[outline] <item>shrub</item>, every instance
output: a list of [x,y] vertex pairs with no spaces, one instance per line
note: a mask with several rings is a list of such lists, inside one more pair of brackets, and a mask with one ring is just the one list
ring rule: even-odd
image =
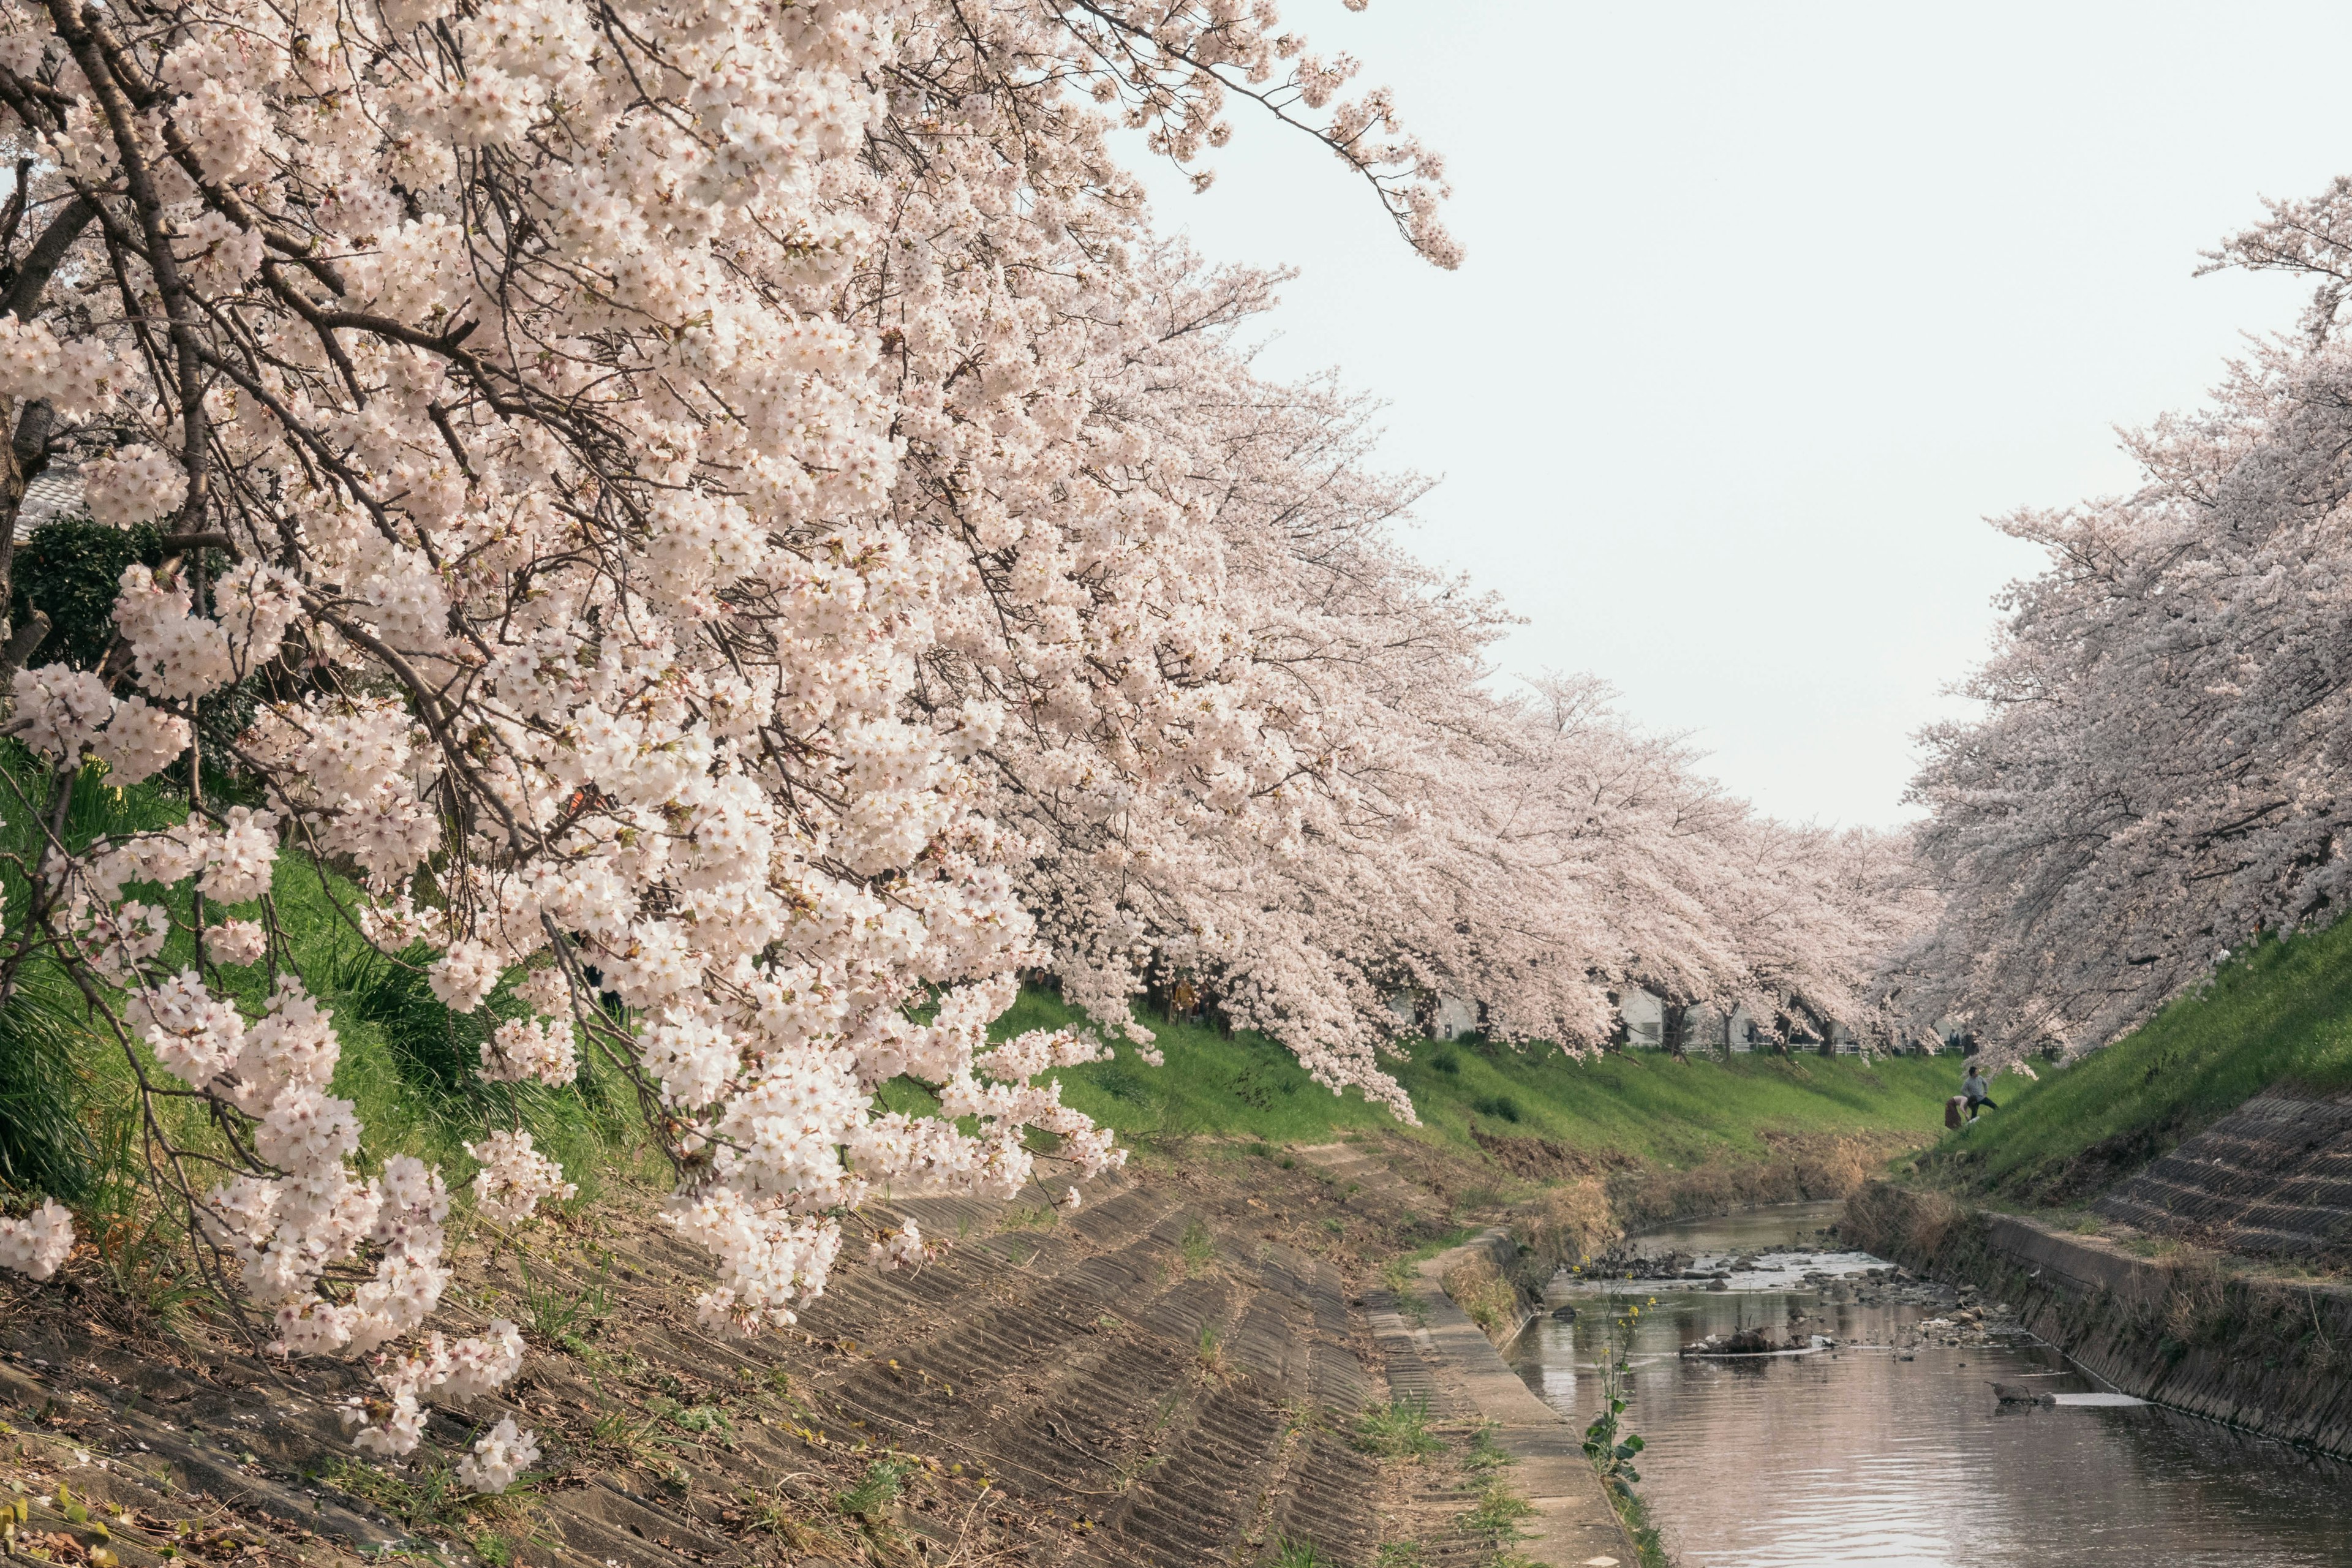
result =
[[1521,1109],[1514,1099],[1506,1093],[1479,1097],[1473,1101],[1473,1109],[1480,1114],[1512,1123],[1518,1123],[1522,1118]]
[[10,610],[13,625],[20,625],[34,608],[48,615],[52,629],[29,662],[37,665],[62,664],[90,670],[100,664],[114,635],[112,610],[121,573],[132,563],[161,564],[161,531],[152,523],[126,529],[95,522],[85,517],[69,517],[41,525],[18,546],[14,556]]

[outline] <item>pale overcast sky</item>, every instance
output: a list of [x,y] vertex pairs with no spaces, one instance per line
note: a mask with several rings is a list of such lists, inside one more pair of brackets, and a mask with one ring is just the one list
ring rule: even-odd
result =
[[1652,728],[1688,732],[1725,783],[1779,816],[1848,824],[1899,821],[1918,725],[1958,706],[1939,694],[1982,655],[2000,585],[2039,562],[1982,519],[2132,487],[2114,430],[2197,402],[2248,332],[2290,328],[2305,291],[2284,278],[2191,277],[2200,253],[2259,215],[2258,195],[2307,195],[2352,165],[2352,132],[2326,74],[2352,49],[2352,6],[2282,5],[1608,5],[1539,0],[1377,0],[1360,16],[1330,0],[1285,0],[1284,16],[1321,50],[1354,52],[1451,167],[1451,224],[1469,259],[1447,275],[1412,258],[1355,179],[1314,144],[1243,112],[1206,196],[1152,173],[1160,219],[1213,258],[1297,266],[1264,363],[1283,374],[1331,365],[1390,403],[1385,449],[1393,463],[1444,477],[1409,541],[1422,555],[1502,593],[1528,623],[1500,652],[1504,670],[1591,669],[1622,689],[1626,711]]

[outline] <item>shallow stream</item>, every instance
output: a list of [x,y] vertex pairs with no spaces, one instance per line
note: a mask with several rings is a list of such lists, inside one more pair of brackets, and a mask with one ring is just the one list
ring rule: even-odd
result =
[[[1836,1205],[1795,1205],[1665,1227],[1639,1238],[1645,1253],[1685,1259],[1684,1272],[1729,1274],[1719,1291],[1701,1280],[1556,1281],[1550,1300],[1577,1309],[1574,1321],[1538,1318],[1508,1352],[1529,1386],[1580,1425],[1598,1406],[1597,1377],[1615,1306],[1647,1301],[1635,1331],[1630,1426],[1646,1439],[1640,1490],[1681,1568],[1796,1568],[1834,1563],[1910,1568],[2185,1564],[2252,1568],[2352,1564],[2352,1468],[2158,1407],[2119,1399],[2043,1344],[2000,1333],[1997,1302],[1979,1303],[1993,1331],[1990,1342],[1945,1343],[1981,1333],[1949,1299],[1871,1275],[1885,1264],[1823,1238]],[[1685,1359],[1683,1346],[1759,1327],[1778,1344],[1832,1342],[1803,1354]],[[2058,1395],[2058,1405],[2000,1403],[1990,1383]]]

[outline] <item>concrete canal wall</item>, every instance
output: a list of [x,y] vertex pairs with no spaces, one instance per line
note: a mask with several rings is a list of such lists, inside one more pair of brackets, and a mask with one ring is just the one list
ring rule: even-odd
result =
[[1839,1226],[1840,1237],[1917,1270],[1969,1284],[2015,1307],[2028,1328],[2123,1393],[2340,1457],[2352,1457],[2352,1288],[2288,1277],[2200,1247],[2171,1241],[2138,1244],[2063,1230],[2046,1221],[1969,1207],[1947,1196],[1876,1182],[1850,1200]]

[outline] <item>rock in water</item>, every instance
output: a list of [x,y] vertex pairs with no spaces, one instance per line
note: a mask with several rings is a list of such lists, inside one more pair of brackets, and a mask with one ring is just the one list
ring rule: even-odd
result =
[[2003,1404],[2056,1405],[2054,1396],[2022,1385],[1996,1383],[1990,1384],[1993,1389],[1999,1401]]

